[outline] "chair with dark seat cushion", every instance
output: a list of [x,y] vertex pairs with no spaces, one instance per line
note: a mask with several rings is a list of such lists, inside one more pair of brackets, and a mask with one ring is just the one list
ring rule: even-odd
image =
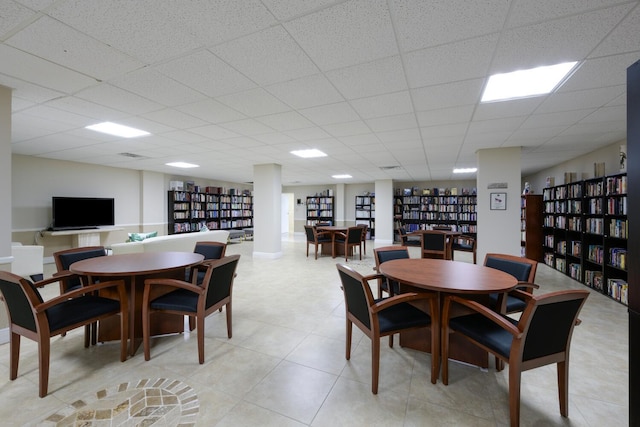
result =
[[[381,264],[387,261],[398,259],[406,259],[410,258],[407,246],[387,246],[374,249],[375,266],[374,269],[377,273],[380,273],[379,268]],[[396,281],[385,278],[378,279],[378,298],[383,298],[383,292],[387,292],[391,297],[399,292],[399,285]]]
[[[379,275],[362,276],[351,268],[345,265],[337,264],[345,300],[346,316],[346,359],[350,361],[352,330],[353,323],[371,339],[372,351],[372,393],[377,395],[378,387],[380,352],[380,338],[384,336],[390,336],[404,330],[424,328],[430,328],[433,332],[439,328],[439,318],[436,314],[432,317],[409,303],[418,300],[429,300],[431,313],[439,313],[437,306],[435,294],[423,293],[405,293],[378,300],[374,300],[368,281],[379,279]],[[431,382],[436,384],[439,366],[439,346],[436,333],[431,333]],[[389,347],[393,347],[393,342],[390,338]]]
[[449,259],[449,242],[447,236],[447,234],[441,231],[433,230],[425,230],[421,232],[421,258]]
[[471,236],[465,235],[461,235],[453,238],[452,243],[452,261],[454,258],[455,251],[466,252],[472,253],[473,257],[473,263],[476,264],[477,262],[477,242],[475,238]]
[[360,227],[363,229],[362,234],[361,240],[362,240],[364,254],[366,254],[366,243],[368,231],[368,225],[366,224],[358,224],[355,226]]
[[[145,280],[142,306],[143,340],[145,360],[150,360],[151,313],[161,312],[192,317],[196,319],[197,342],[199,363],[204,364],[204,333],[205,317],[225,306],[228,338],[232,338],[232,288],[240,255],[232,255],[216,260],[205,261],[207,267],[203,283],[199,286],[182,280],[155,278]],[[154,296],[154,287],[170,288],[169,292],[159,296]]]
[[346,232],[336,232],[334,236],[335,241],[334,245],[341,245],[344,247],[345,257],[345,261],[349,262],[348,261],[349,255],[353,252],[353,248],[358,247],[360,260],[362,260],[362,237],[363,229],[360,227],[354,226],[356,227],[349,227]]
[[314,244],[315,248],[315,259],[317,259],[318,253],[318,247],[326,244],[330,244],[332,249],[332,257],[333,255],[333,234],[327,231],[318,231],[316,227],[305,225],[304,228],[305,228],[307,248],[307,258],[309,255],[309,246]]
[[[194,252],[203,255],[205,260],[220,259],[225,256],[227,244],[222,242],[210,241],[203,241],[195,243]],[[194,273],[197,269],[188,269],[185,273],[185,281],[192,282]],[[196,284],[201,284],[204,278],[205,273],[204,269],[199,269],[196,276],[197,278]]]
[[416,235],[409,235],[404,227],[400,227],[397,231],[399,236],[401,240],[401,244],[404,246],[421,246],[421,240],[420,236]]
[[[521,283],[517,288],[532,294],[537,285],[529,285],[534,283],[538,262],[527,258],[507,254],[489,253],[485,256],[484,266],[500,270],[512,275]],[[505,314],[519,312],[524,309],[526,303],[520,299],[511,295],[497,294],[489,294],[489,297],[495,310]]]
[[[39,397],[47,396],[50,361],[50,338],[76,328],[94,323],[101,319],[120,314],[121,343],[120,360],[124,362],[127,356],[128,324],[128,301],[124,281],[110,281],[82,287],[44,301],[37,288],[64,279],[72,279],[70,273],[34,283],[11,273],[0,271],[0,289],[7,308],[10,338],[10,380],[16,380],[18,372],[21,336],[38,342],[39,384]],[[118,299],[114,299],[95,295],[96,291],[114,287]],[[84,347],[88,347],[86,340]]]
[[[57,275],[68,271],[72,263],[83,260],[101,256],[106,256],[106,252],[104,246],[89,246],[87,247],[81,247],[58,251],[53,254],[53,256],[57,270]],[[65,279],[60,280],[60,292],[61,294],[78,288],[82,286],[81,278],[77,274]]]
[[[501,360],[509,364],[509,402],[511,426],[518,426],[520,417],[520,400],[521,372],[553,363],[557,365],[560,412],[563,417],[568,417],[569,351],[574,325],[578,324],[578,315],[589,294],[587,290],[572,290],[560,291],[538,296],[516,290],[513,294],[526,301],[526,306],[519,320],[515,320],[503,314],[498,313],[479,303],[455,296],[446,296],[443,309],[442,352],[443,356],[442,381],[446,386],[449,380],[448,371],[449,331],[455,331],[456,335],[473,343]],[[464,316],[448,318],[453,304],[458,304],[475,313]]]

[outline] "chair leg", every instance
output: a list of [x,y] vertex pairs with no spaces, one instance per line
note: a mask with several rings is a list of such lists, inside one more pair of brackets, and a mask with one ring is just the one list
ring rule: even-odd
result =
[[569,362],[565,360],[565,361],[557,363],[557,372],[558,384],[559,398],[560,412],[563,417],[568,417],[568,393],[569,371]]
[[121,340],[121,354],[120,358],[121,362],[126,361],[128,354],[129,325],[128,309],[124,309],[120,316],[120,320],[121,322],[120,326]]
[[197,340],[198,350],[199,364],[204,364],[204,316],[197,316],[196,314],[196,318]]
[[380,352],[380,337],[372,337],[371,341],[372,343],[372,393],[377,395],[378,391],[379,372]]
[[20,349],[21,337],[18,333],[11,332],[10,343],[10,380],[15,380],[17,377],[18,370]]
[[[441,332],[441,344],[442,366],[442,381],[444,385],[448,385],[448,361],[449,357],[448,353],[449,341],[449,331],[448,324],[443,324]],[[443,322],[447,322],[446,318]]]
[[227,328],[228,338],[232,338],[232,318],[231,301],[229,301],[226,305],[226,314]]
[[348,318],[346,321],[346,351],[345,356],[346,360],[350,360],[351,347],[352,335],[352,323]]
[[39,397],[45,397],[48,391],[48,387],[50,360],[50,338],[47,332],[46,336],[41,335],[38,344],[39,372]]
[[516,427],[519,426],[520,414],[520,403],[521,381],[521,368],[519,363],[512,363],[509,368],[509,396],[510,418],[510,423],[512,427]]
[[143,339],[144,355],[145,361],[150,360],[150,326],[149,315],[150,315],[148,306],[143,306],[142,311],[142,327]]

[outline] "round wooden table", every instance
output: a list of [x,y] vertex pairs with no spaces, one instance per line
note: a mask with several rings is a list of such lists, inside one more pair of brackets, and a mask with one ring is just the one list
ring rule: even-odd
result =
[[[413,258],[393,260],[382,263],[378,268],[381,274],[400,283],[400,290],[417,292],[426,290],[436,292],[438,296],[438,307],[442,307],[443,294],[462,294],[469,297],[481,297],[493,293],[505,293],[515,288],[518,282],[516,278],[505,272],[485,266],[456,261],[435,259],[417,259]],[[466,340],[459,339],[453,334],[450,340],[450,358],[479,366],[484,368],[488,368],[488,354],[477,347],[469,344]],[[418,330],[400,333],[400,342],[401,346],[427,352],[431,352],[429,338]],[[426,303],[421,309],[428,312],[428,307]],[[452,316],[465,314],[453,311]],[[440,330],[434,330],[439,339]],[[436,316],[440,317],[441,313],[437,313]],[[443,319],[440,319],[442,325]]]
[[[184,280],[184,272],[187,267],[192,267],[201,263],[204,258],[201,254],[185,252],[146,252],[138,253],[121,254],[87,259],[73,263],[69,268],[71,272],[86,276],[92,282],[99,278],[125,278],[128,286],[130,318],[129,330],[130,344],[130,354],[134,355],[142,339],[142,299],[144,288],[144,280],[152,277],[175,278]],[[161,313],[153,313],[160,315],[153,319],[152,335],[182,332],[184,328],[184,320],[182,316],[168,315]],[[120,339],[118,322],[109,318],[100,322],[98,341],[102,342]]]

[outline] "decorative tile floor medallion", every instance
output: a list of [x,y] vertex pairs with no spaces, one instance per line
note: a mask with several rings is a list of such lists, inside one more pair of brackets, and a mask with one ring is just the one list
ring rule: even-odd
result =
[[79,400],[40,421],[38,426],[54,426],[58,427],[69,426],[95,427],[102,426],[194,426],[199,410],[199,404],[197,395],[191,387],[179,381],[160,378],[158,379],[146,379],[120,384],[108,389],[99,390],[94,396]]

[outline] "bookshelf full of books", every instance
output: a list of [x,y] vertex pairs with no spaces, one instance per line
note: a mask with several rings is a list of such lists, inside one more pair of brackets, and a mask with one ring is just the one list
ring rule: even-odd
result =
[[368,194],[363,196],[355,196],[355,221],[356,225],[363,224],[367,225],[368,229],[367,239],[373,239],[375,236],[375,196]]
[[584,180],[547,188],[543,191],[543,242],[544,262],[549,265],[592,288],[624,304],[628,304],[627,263],[627,238],[628,234],[626,174],[615,175]]
[[210,230],[219,229],[236,229],[251,228],[253,224],[253,199],[249,190],[229,189],[224,189],[220,187],[203,187],[195,186],[187,191],[177,190],[168,191],[168,234],[175,234],[202,231],[205,227]]
[[477,234],[477,203],[476,188],[430,188],[422,189],[414,188],[396,189],[394,199],[394,213],[396,221],[406,228],[407,232],[436,227],[450,227],[454,231],[458,231],[464,234],[473,235]]
[[306,205],[307,225],[314,226],[318,224],[325,224],[334,225],[334,197],[329,195],[333,193],[328,190],[320,194],[315,195],[317,196],[310,196],[306,198]]

